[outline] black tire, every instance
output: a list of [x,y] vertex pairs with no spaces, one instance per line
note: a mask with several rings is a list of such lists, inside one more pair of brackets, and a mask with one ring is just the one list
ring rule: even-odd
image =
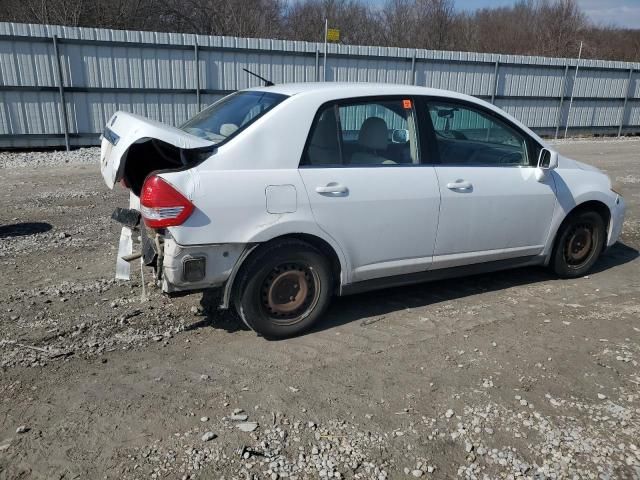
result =
[[575,278],[585,275],[591,268],[602,251],[606,234],[606,229],[603,219],[597,212],[584,210],[570,215],[563,223],[557,234],[550,265],[554,272],[562,278]]
[[238,314],[249,327],[268,339],[282,339],[297,335],[309,329],[322,315],[329,304],[333,289],[333,280],[329,262],[316,248],[304,242],[295,240],[283,240],[260,248],[250,256],[240,273],[234,295],[234,303]]

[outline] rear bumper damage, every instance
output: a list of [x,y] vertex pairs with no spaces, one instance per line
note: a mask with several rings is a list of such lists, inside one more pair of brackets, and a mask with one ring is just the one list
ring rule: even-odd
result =
[[177,243],[170,237],[165,237],[163,247],[163,253],[161,266],[162,290],[166,293],[172,293],[221,287],[227,282],[246,247],[244,244],[219,244],[188,246],[184,246]]
[[[162,291],[170,295],[223,287],[232,281],[240,264],[252,247],[244,244],[228,244],[180,245],[172,237],[168,230],[157,231],[146,227],[140,220],[140,214],[136,208],[114,210],[112,218],[123,225],[115,276],[120,279],[129,279],[130,263],[140,258],[142,265],[153,268],[156,284],[162,287]],[[227,309],[229,302],[229,289],[225,288],[222,307]],[[133,253],[133,240],[140,238],[140,244],[137,253]]]

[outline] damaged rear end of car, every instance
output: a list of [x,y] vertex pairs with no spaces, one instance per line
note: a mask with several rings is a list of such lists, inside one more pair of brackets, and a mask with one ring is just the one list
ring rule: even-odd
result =
[[[188,171],[212,155],[216,147],[214,142],[187,133],[179,129],[136,115],[118,111],[109,121],[102,136],[101,153],[101,173],[108,187],[113,188],[118,183],[130,191],[129,208],[116,208],[111,217],[123,225],[120,242],[115,277],[128,280],[130,273],[130,263],[140,258],[144,266],[153,267],[156,283],[163,285],[163,290],[170,292],[175,289],[172,282],[165,275],[165,271],[171,275],[177,268],[171,263],[165,267],[165,249],[168,245],[174,253],[176,249],[171,243],[170,227],[180,226],[191,216],[195,207],[189,199],[189,182],[181,181],[182,190],[171,183],[167,177],[171,174],[190,177]],[[189,263],[187,279],[193,281],[198,276],[199,262]],[[139,251],[133,253],[134,240],[139,240]]]
[[123,225],[120,240],[116,269],[116,278],[129,280],[132,263],[140,258],[143,266],[153,268],[155,282],[166,294],[188,293],[222,286],[231,274],[232,270],[246,249],[246,245],[241,243],[216,244],[214,238],[195,240],[192,234],[211,222],[206,213],[193,202],[197,192],[208,188],[202,184],[196,167],[216,155],[219,147],[240,133],[258,118],[280,102],[284,97],[263,93],[243,92],[228,96],[199,113],[179,128],[174,127],[126,112],[117,112],[112,116],[104,130],[101,147],[101,172],[107,187],[112,188],[119,184],[130,192],[129,208],[116,208],[112,218]]

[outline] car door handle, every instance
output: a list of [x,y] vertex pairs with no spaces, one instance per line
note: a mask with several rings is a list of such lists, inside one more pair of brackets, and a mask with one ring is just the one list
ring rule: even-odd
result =
[[324,194],[344,194],[348,193],[348,187],[332,182],[324,186],[319,186],[315,189],[317,193]]
[[455,190],[469,190],[472,188],[472,184],[470,182],[462,180],[456,180],[455,182],[451,182],[446,185],[448,189]]

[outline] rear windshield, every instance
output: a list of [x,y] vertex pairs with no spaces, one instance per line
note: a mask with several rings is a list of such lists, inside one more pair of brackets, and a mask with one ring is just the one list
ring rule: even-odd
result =
[[285,99],[288,96],[267,92],[245,91],[232,94],[213,104],[183,124],[180,128],[188,133],[217,143],[221,143],[234,136]]

